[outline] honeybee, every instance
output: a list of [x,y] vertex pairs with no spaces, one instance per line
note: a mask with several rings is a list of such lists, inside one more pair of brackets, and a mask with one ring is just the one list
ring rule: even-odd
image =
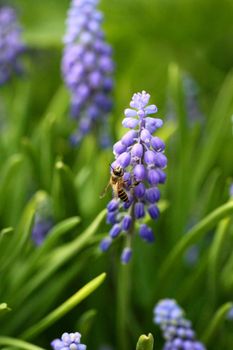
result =
[[120,198],[123,202],[127,202],[128,200],[128,196],[125,190],[124,189],[126,182],[123,178],[124,174],[124,170],[121,166],[117,166],[114,168],[112,168],[112,170],[111,174],[110,179],[102,194],[101,193],[100,198],[103,198],[105,195],[110,185],[112,187],[113,193],[115,198]]

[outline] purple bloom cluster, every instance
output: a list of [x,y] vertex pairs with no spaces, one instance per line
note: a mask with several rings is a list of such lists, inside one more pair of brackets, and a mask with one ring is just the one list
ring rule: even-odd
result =
[[107,208],[108,212],[107,217],[107,223],[112,225],[109,236],[101,242],[101,250],[106,251],[115,237],[119,236],[123,232],[127,237],[127,243],[121,257],[122,263],[128,263],[132,255],[131,244],[131,239],[135,229],[135,222],[139,221],[139,227],[138,231],[141,238],[150,243],[154,241],[154,235],[152,229],[146,224],[142,220],[148,212],[151,219],[156,220],[159,215],[159,210],[157,204],[160,198],[159,184],[163,184],[166,180],[166,176],[162,169],[166,167],[168,158],[164,155],[165,143],[158,137],[152,134],[163,125],[162,120],[148,116],[158,111],[156,105],[148,105],[150,97],[149,93],[143,92],[134,94],[130,103],[131,108],[125,109],[125,117],[122,122],[123,126],[130,129],[113,147],[113,152],[115,156],[115,160],[111,165],[111,174],[116,167],[122,168],[124,172],[123,178],[124,184],[124,189],[127,194],[128,200],[124,202],[119,198],[114,198],[108,203]]
[[51,346],[52,346],[54,350],[86,350],[86,345],[80,343],[81,335],[80,333],[76,332],[74,333],[63,333],[61,339],[56,339],[51,342]]
[[195,332],[193,331],[191,322],[184,317],[184,312],[176,302],[175,300],[169,299],[164,299],[157,304],[154,309],[154,322],[160,326],[163,332],[163,335],[166,340],[166,342],[164,346],[164,350],[206,350],[205,346],[200,342],[196,340]]
[[22,72],[22,68],[20,60],[22,54],[25,50],[25,46],[22,42],[21,35],[21,29],[17,19],[16,13],[14,9],[10,7],[1,7],[0,10],[0,86],[5,84],[12,76],[14,73],[18,73]]
[[35,217],[35,220],[34,225],[32,231],[32,238],[35,244],[38,246],[42,244],[48,233],[53,226],[54,224],[53,219],[50,217],[44,217],[37,214]]
[[71,115],[77,122],[77,131],[72,135],[71,140],[74,145],[80,143],[84,136],[97,128],[99,132],[99,139],[102,146],[108,145],[109,134],[108,130],[107,117],[112,108],[112,100],[110,95],[113,88],[113,83],[112,74],[114,69],[114,65],[112,59],[112,49],[105,41],[104,33],[101,29],[101,25],[103,18],[102,13],[96,10],[98,0],[72,0],[67,19],[67,31],[64,40],[65,45],[62,63],[62,71],[65,82],[71,93]]
[[40,246],[44,241],[51,228],[54,226],[53,212],[51,199],[47,196],[45,196],[38,204],[36,210],[36,211],[33,228],[32,229],[32,240],[34,241],[35,245]]

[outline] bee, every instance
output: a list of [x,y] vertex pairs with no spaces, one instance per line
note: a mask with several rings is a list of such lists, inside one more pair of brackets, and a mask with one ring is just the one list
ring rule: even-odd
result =
[[115,198],[120,198],[123,202],[127,202],[129,200],[126,191],[124,190],[125,184],[126,186],[127,181],[125,181],[123,177],[124,175],[124,169],[120,166],[113,167],[111,167],[112,169],[110,179],[102,194],[101,193],[100,198],[103,198],[105,195],[110,185],[112,187],[113,193]]

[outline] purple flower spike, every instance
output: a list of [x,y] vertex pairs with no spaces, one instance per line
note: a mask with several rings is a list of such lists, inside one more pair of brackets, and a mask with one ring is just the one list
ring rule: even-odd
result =
[[101,28],[103,16],[96,8],[98,1],[72,0],[68,13],[66,33],[64,39],[64,49],[62,63],[62,72],[64,80],[71,94],[71,112],[72,116],[77,122],[77,130],[74,135],[77,137],[72,137],[73,144],[77,144],[81,142],[85,135],[93,131],[96,131],[102,147],[109,147],[109,133],[107,119],[108,114],[112,109],[112,103],[111,94],[113,87],[112,74],[114,69],[114,65],[112,59],[112,49],[106,44],[104,34]]
[[121,262],[124,264],[128,264],[128,263],[130,260],[132,256],[132,249],[128,248],[124,248],[124,249],[121,256]]
[[154,309],[154,322],[160,326],[162,331],[163,331],[163,335],[166,340],[163,350],[173,350],[177,349],[182,350],[206,350],[205,346],[200,342],[196,340],[195,333],[192,328],[191,322],[184,318],[184,312],[176,302],[175,300],[169,299],[164,299],[157,304]]
[[61,339],[56,339],[51,342],[51,347],[52,345],[53,350],[86,350],[86,345],[80,343],[81,338],[81,334],[77,332],[73,333],[63,333]]
[[[137,229],[135,224],[137,220],[140,221],[139,234],[142,239],[148,242],[154,242],[154,235],[152,229],[143,223],[146,211],[152,219],[157,220],[159,216],[159,211],[157,204],[160,198],[160,192],[157,186],[161,183],[165,182],[166,176],[162,169],[167,165],[167,160],[163,152],[166,146],[161,139],[151,134],[162,125],[162,120],[147,116],[157,112],[157,107],[154,105],[148,105],[150,97],[150,95],[143,90],[142,93],[134,94],[129,108],[124,111],[125,117],[123,121],[123,126],[130,129],[127,133],[122,136],[121,140],[115,143],[113,147],[113,151],[115,158],[111,165],[111,174],[118,166],[124,177],[119,176],[119,190],[121,194],[120,198],[110,201],[108,205],[107,222],[112,225],[109,234],[111,239],[116,237],[122,232],[123,237],[127,236],[127,246],[130,245]],[[121,261],[127,263],[132,252],[131,249],[123,252]]]
[[21,61],[22,55],[25,51],[25,46],[22,41],[21,35],[21,31],[22,31],[17,19],[17,15],[14,9],[10,7],[5,6],[0,8],[0,86],[8,82],[15,74],[19,74],[23,72],[22,62]]

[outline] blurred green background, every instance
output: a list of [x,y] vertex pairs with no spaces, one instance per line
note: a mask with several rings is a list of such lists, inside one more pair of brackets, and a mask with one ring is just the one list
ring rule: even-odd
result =
[[[157,236],[155,244],[149,247],[135,236],[133,259],[129,266],[121,268],[119,259],[122,243],[121,239],[105,254],[99,254],[98,243],[109,228],[104,222],[104,213],[95,219],[110,198],[110,193],[102,202],[98,196],[108,180],[108,164],[113,158],[111,151],[103,151],[97,147],[94,135],[89,135],[79,149],[71,149],[68,140],[72,124],[69,118],[69,95],[63,84],[60,69],[63,45],[62,40],[69,1],[12,0],[7,3],[17,8],[22,23],[24,40],[29,47],[25,75],[0,90],[1,118],[2,129],[0,147],[0,228],[13,227],[14,231],[0,241],[1,283],[0,302],[7,302],[12,311],[0,314],[0,335],[23,338],[48,349],[50,341],[67,331],[81,330],[89,349],[100,349],[105,343],[119,350],[133,349],[140,334],[153,332],[157,349],[163,348],[160,332],[152,321],[152,308],[160,298],[171,297],[177,299],[193,323],[199,338],[206,340],[208,349],[233,349],[232,322],[225,320],[231,306],[233,287],[233,257],[231,248],[233,243],[232,200],[228,202],[230,184],[233,180],[233,77],[232,73],[233,51],[233,2],[229,0],[181,0],[102,0],[99,5],[105,16],[104,27],[107,40],[113,47],[116,66],[114,100],[114,109],[110,118],[115,143],[124,132],[121,124],[124,108],[127,108],[133,92],[145,90],[151,94],[151,102],[159,107],[158,115],[165,123],[160,135],[166,142],[166,154],[168,158],[167,182],[162,191],[161,218],[153,227]],[[62,303],[85,284],[104,271],[108,275],[102,286],[77,307],[42,331],[27,337],[24,333]],[[56,228],[54,239],[46,241],[44,250],[33,247],[30,237],[33,219],[38,203],[48,196],[53,202],[56,224],[63,223],[62,229]],[[184,83],[184,76],[192,77],[197,86],[196,103],[199,114],[192,120],[186,107],[187,93]],[[70,221],[65,221],[77,215],[82,222]],[[86,230],[96,219],[99,224]]]

